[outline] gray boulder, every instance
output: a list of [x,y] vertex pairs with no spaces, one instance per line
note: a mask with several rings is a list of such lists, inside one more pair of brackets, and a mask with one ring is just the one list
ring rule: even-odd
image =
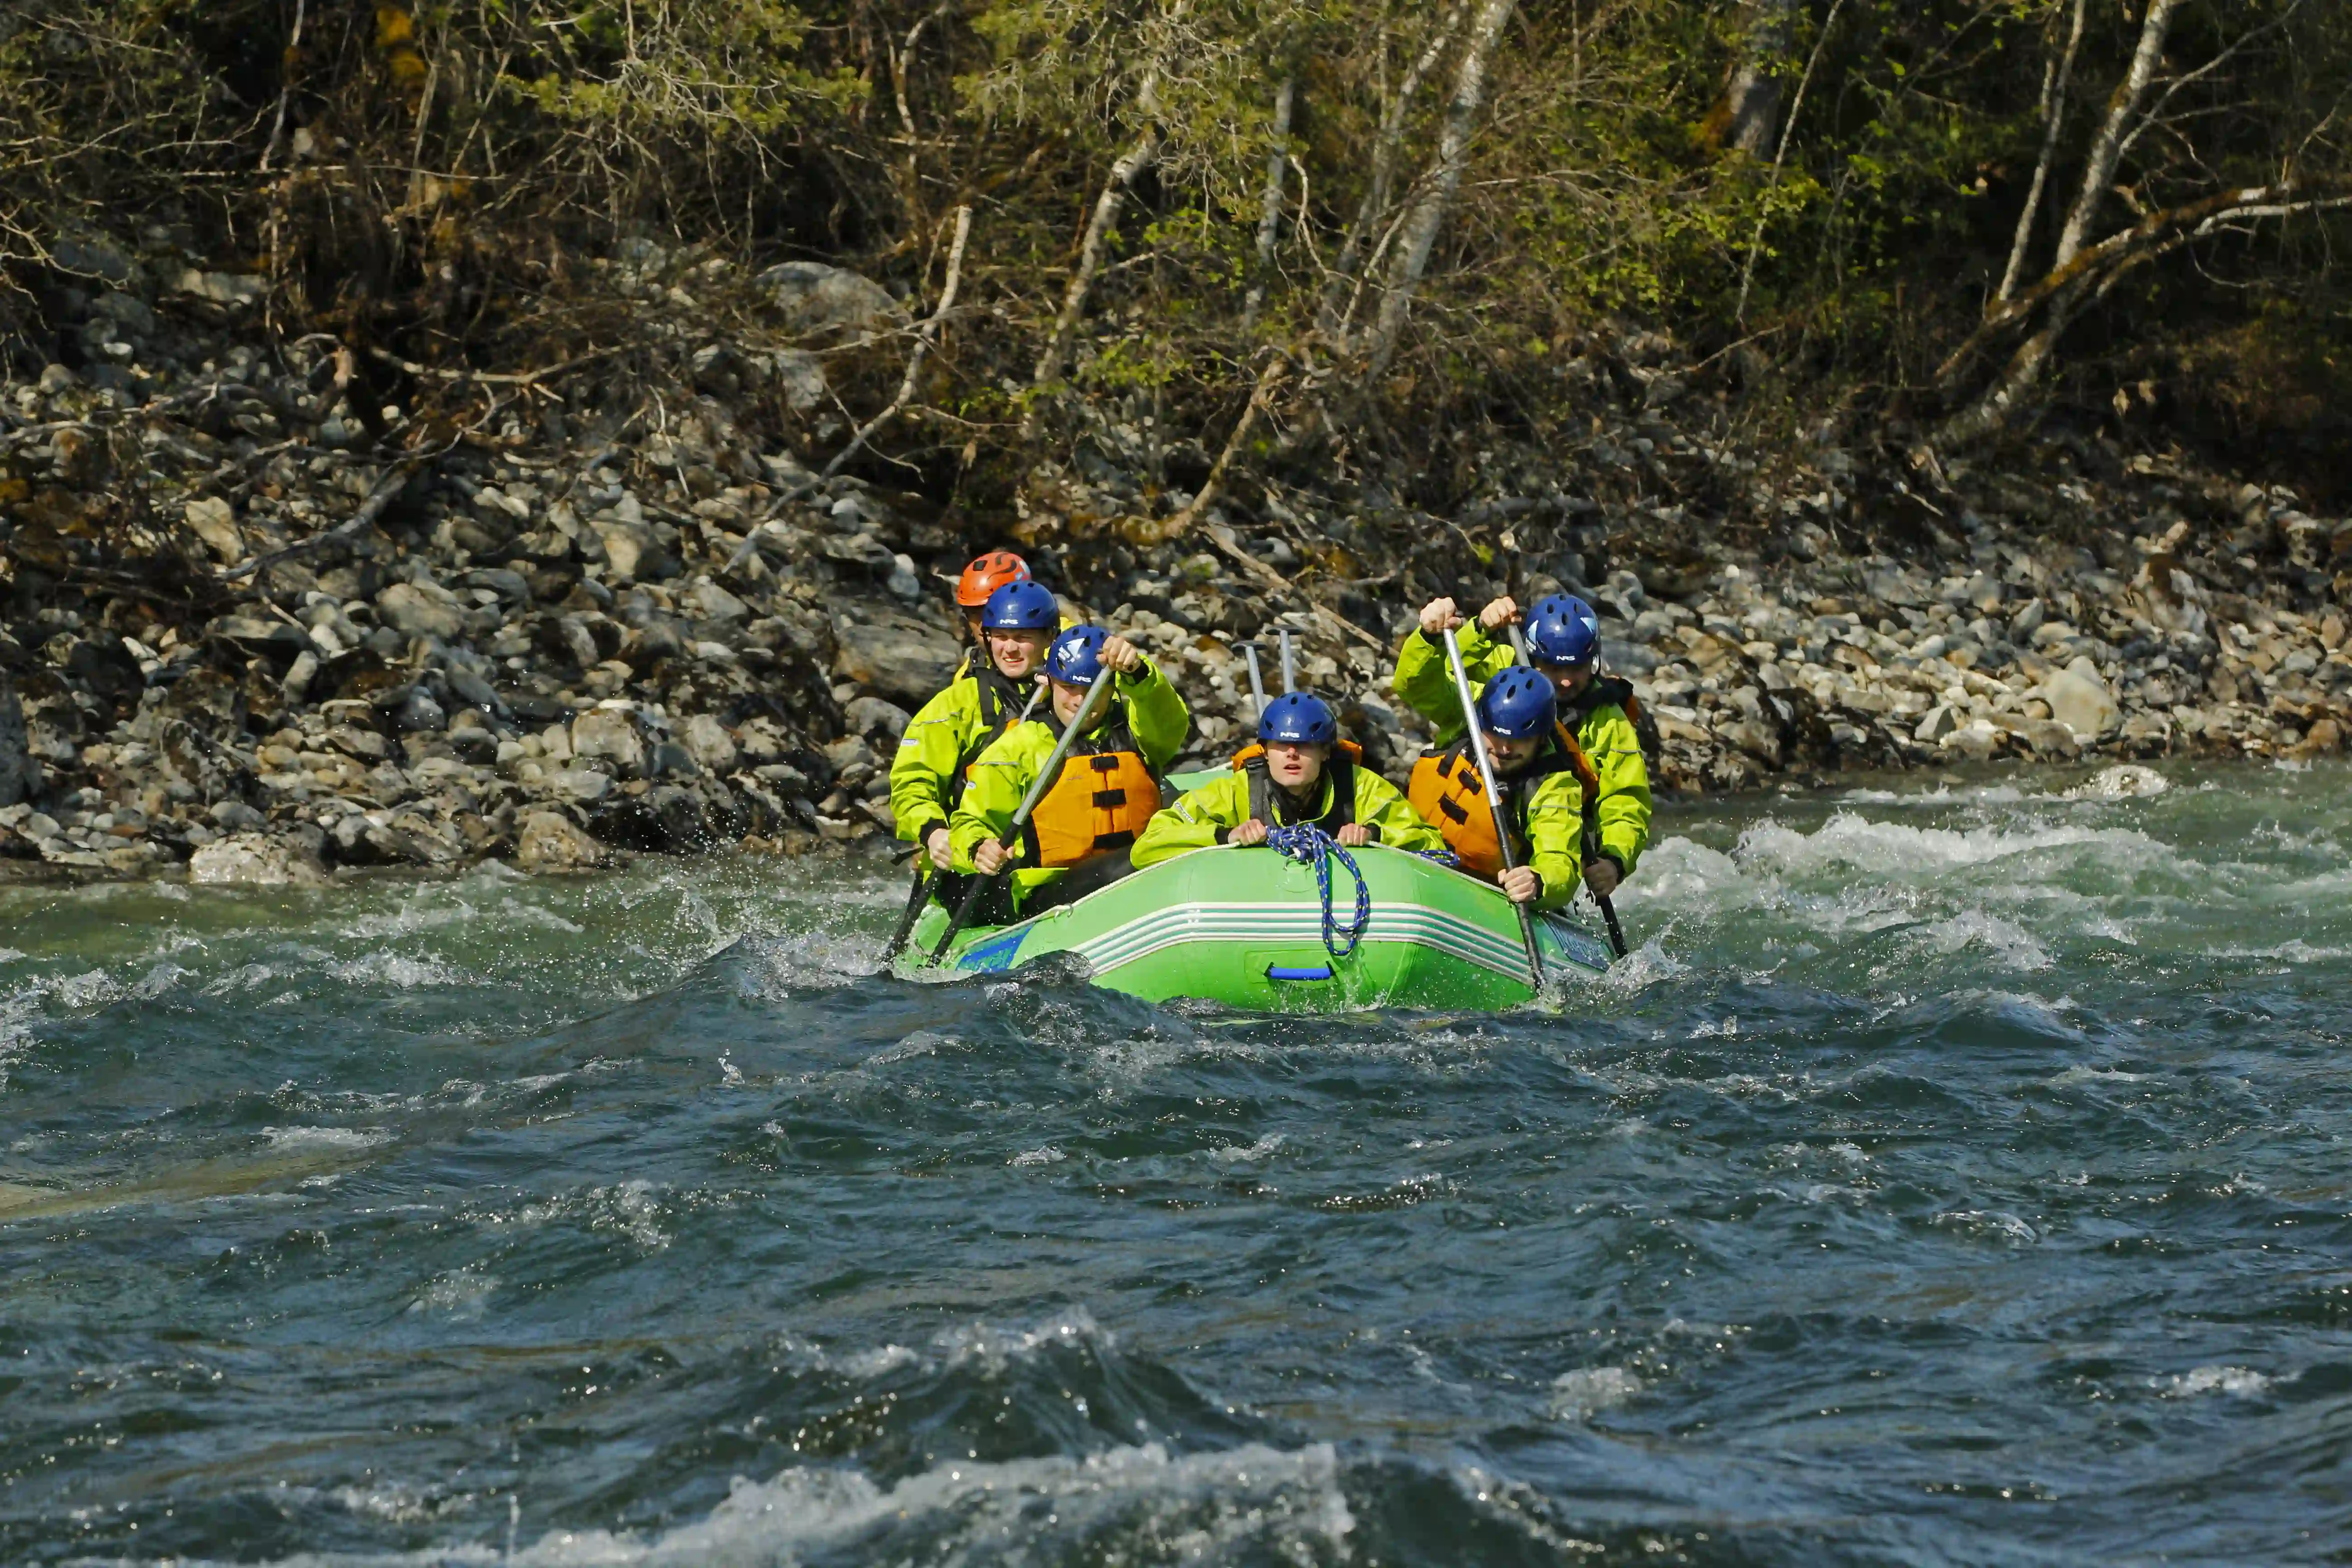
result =
[[886,613],[876,616],[868,624],[837,628],[835,678],[859,687],[863,695],[880,696],[911,710],[929,700],[952,677],[961,651],[950,635],[914,618]]
[[846,334],[887,329],[906,324],[909,318],[902,306],[880,286],[854,272],[815,262],[797,261],[782,264],[761,274],[757,281],[769,290],[789,331],[803,334],[832,332]]
[[0,807],[12,806],[26,800],[38,791],[41,777],[39,766],[31,754],[22,706],[12,684],[0,674]]
[[196,848],[189,863],[190,881],[202,885],[236,886],[317,886],[327,880],[324,870],[315,856],[300,846],[258,833],[247,832],[214,840]]
[[633,714],[619,710],[598,710],[580,716],[572,726],[571,740],[573,754],[580,759],[602,759],[613,764],[619,772],[634,773],[642,768],[646,754],[644,740]]
[[453,595],[436,585],[397,582],[383,591],[376,600],[377,615],[383,623],[406,637],[436,637],[447,640],[456,638],[464,631],[464,616]]
[[2053,719],[2085,740],[2095,739],[2114,731],[2122,722],[2120,707],[2089,659],[2077,658],[2068,668],[2050,675],[2039,693],[2050,707]]
[[525,816],[519,828],[515,862],[524,870],[535,873],[560,873],[589,869],[604,864],[609,856],[605,847],[560,811],[537,810]]

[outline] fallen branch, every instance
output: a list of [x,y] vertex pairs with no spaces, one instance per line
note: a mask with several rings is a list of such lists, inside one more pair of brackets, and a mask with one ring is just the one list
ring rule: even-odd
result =
[[372,347],[368,350],[370,356],[415,378],[509,386],[540,391],[554,397],[541,384],[556,376],[622,352],[620,344],[610,348],[594,351],[548,368],[522,374],[488,373],[470,370],[449,370],[427,366],[400,358],[381,348]]
[[305,555],[356,537],[373,526],[432,455],[419,453],[392,465],[350,519],[328,531],[248,561],[222,574],[221,581],[235,582],[257,575],[286,561]]
[[1176,540],[1190,530],[1220,490],[1231,463],[1266,407],[1291,364],[1286,355],[1277,353],[1261,374],[1249,401],[1198,491],[1184,506],[1166,519],[1127,531],[1129,538],[1139,544],[1156,545]]

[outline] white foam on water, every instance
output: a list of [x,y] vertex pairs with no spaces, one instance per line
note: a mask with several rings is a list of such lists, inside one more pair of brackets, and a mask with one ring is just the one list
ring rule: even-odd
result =
[[2255,1397],[2268,1391],[2273,1380],[2263,1373],[2237,1365],[2200,1365],[2183,1374],[2149,1379],[2150,1385],[2167,1397],[2191,1397],[2218,1393],[2239,1398]]
[[2066,800],[2112,801],[2137,798],[2151,798],[2169,791],[2171,783],[2155,769],[2140,764],[2122,763],[2105,768],[2091,779],[2063,792]]
[[2123,1085],[2150,1081],[2152,1075],[2133,1073],[2120,1068],[2105,1068],[2079,1065],[2062,1070],[2049,1080],[2054,1085]]
[[468,1321],[480,1318],[499,1284],[495,1278],[470,1267],[435,1278],[408,1305],[407,1312],[444,1315],[457,1321]]
[[6,947],[0,947],[0,963],[12,963],[25,959],[27,955],[23,951]]
[[348,985],[386,984],[400,989],[454,987],[476,983],[471,975],[436,960],[380,952],[358,959],[332,963],[326,971],[331,977]]
[[1945,920],[1930,922],[1915,933],[1916,939],[1928,952],[1946,957],[1971,950],[1986,953],[2008,967],[2023,971],[2046,970],[2053,963],[2050,953],[2022,927],[1981,910],[1969,910]]
[[391,1141],[394,1134],[388,1130],[312,1126],[263,1128],[261,1135],[276,1150],[307,1149],[361,1149],[377,1146]]
[[658,1225],[665,1213],[650,1182],[636,1179],[613,1185],[581,1189],[527,1205],[510,1212],[478,1209],[467,1215],[474,1223],[493,1227],[509,1226],[534,1228],[556,1222],[584,1222],[590,1230],[619,1233],[647,1252],[665,1250],[672,1239]]
[[1985,865],[2042,850],[2091,848],[2116,864],[2136,866],[2173,859],[2176,852],[2134,829],[2027,823],[1958,829],[1921,827],[1874,820],[1841,810],[1811,835],[1769,820],[1746,829],[1731,857],[1742,869],[1790,875],[1858,870],[1901,878]]
[[1269,1157],[1282,1146],[1285,1141],[1281,1134],[1270,1134],[1247,1146],[1219,1145],[1205,1152],[1207,1158],[1219,1163],[1231,1164],[1261,1161]]
[[1067,1157],[1062,1150],[1050,1144],[1017,1153],[1007,1162],[1012,1166],[1035,1166],[1061,1163]]
[[1930,1223],[1939,1228],[1956,1229],[1965,1234],[1989,1239],[1997,1238],[2022,1245],[2039,1243],[2041,1234],[2030,1224],[2019,1216],[2001,1211],[1974,1210],[1942,1211],[1931,1216]]
[[1601,1413],[1625,1404],[1643,1391],[1645,1384],[1638,1375],[1624,1367],[1608,1365],[1574,1369],[1553,1380],[1549,1408],[1552,1419],[1580,1424]]
[[[1343,1544],[1355,1524],[1339,1482],[1337,1451],[1326,1443],[1289,1451],[1261,1445],[1177,1456],[1157,1443],[1114,1448],[1078,1458],[1057,1457],[997,1462],[951,1461],[883,1488],[859,1471],[810,1467],[785,1470],[765,1483],[740,1479],[707,1519],[651,1539],[607,1531],[552,1532],[511,1557],[520,1568],[720,1568],[792,1563],[803,1553],[867,1546],[892,1560],[952,1562],[972,1555],[1029,1554],[1045,1536],[1087,1542],[1111,1531],[1145,1532],[1151,1548],[1134,1556],[1212,1563],[1252,1548],[1286,1559],[1309,1560]],[[403,1556],[402,1563],[470,1561],[445,1554]],[[487,1552],[475,1562],[502,1561]]]
[[810,931],[757,940],[744,949],[752,963],[747,966],[756,993],[764,999],[782,1000],[788,992],[813,988],[835,989],[873,978],[878,954],[868,939],[848,932]]
[[976,1363],[993,1375],[1003,1373],[1015,1360],[1026,1360],[1049,1348],[1076,1348],[1084,1344],[1102,1353],[1115,1347],[1114,1336],[1098,1326],[1089,1313],[1081,1309],[1027,1330],[999,1330],[981,1321],[943,1330],[932,1338],[941,1365],[951,1367]]

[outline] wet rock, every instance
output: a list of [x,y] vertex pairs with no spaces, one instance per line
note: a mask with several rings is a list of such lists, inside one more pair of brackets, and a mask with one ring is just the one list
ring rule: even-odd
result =
[[252,832],[242,832],[204,844],[195,850],[189,860],[189,879],[195,884],[227,886],[317,886],[326,881],[326,872],[313,851],[286,839]]
[[2170,787],[2168,780],[2155,770],[2145,765],[2126,763],[2103,769],[2092,778],[2063,792],[2064,798],[2077,800],[2113,800],[2150,797],[2164,793]]
[[457,638],[464,630],[465,619],[452,595],[435,584],[397,583],[384,589],[376,599],[376,613],[384,625],[406,637]]
[[2078,658],[2067,668],[2052,673],[2040,689],[2040,695],[2049,706],[2052,718],[2086,742],[2112,732],[2121,723],[2121,710],[2108,687],[2090,659]]
[[571,727],[571,746],[574,757],[604,761],[621,773],[634,774],[643,770],[646,754],[646,742],[634,715],[623,710],[601,710],[582,715]]
[[734,738],[715,716],[697,713],[688,720],[681,731],[681,741],[686,750],[698,766],[715,775],[722,776],[734,771],[739,760],[739,749]]
[[889,330],[906,324],[908,319],[903,307],[883,288],[853,271],[809,261],[794,261],[774,267],[760,274],[756,281],[769,291],[788,331],[806,334],[835,334]]
[[224,563],[234,564],[243,560],[246,552],[243,537],[236,523],[234,509],[227,500],[217,498],[205,498],[186,502],[183,511],[188,524]]
[[13,807],[35,795],[41,786],[41,770],[29,751],[29,742],[21,702],[12,682],[0,672],[0,807]]
[[843,706],[845,721],[851,731],[870,740],[886,735],[894,742],[900,738],[912,717],[906,709],[877,698],[857,697]]
[[548,772],[543,781],[544,788],[557,796],[584,805],[592,805],[604,799],[614,791],[614,781],[609,773],[589,767],[569,767]]
[[562,812],[540,810],[528,814],[520,822],[516,839],[516,863],[524,870],[534,873],[561,873],[591,869],[605,864],[610,858],[606,847]]
[[833,669],[835,679],[859,687],[863,694],[882,697],[910,710],[929,700],[950,679],[961,651],[948,633],[908,616],[883,612],[864,624],[837,627]]

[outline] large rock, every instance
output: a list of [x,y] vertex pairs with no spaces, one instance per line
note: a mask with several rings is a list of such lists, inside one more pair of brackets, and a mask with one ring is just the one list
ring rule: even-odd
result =
[[591,524],[604,551],[606,565],[604,576],[606,583],[625,584],[643,575],[655,578],[665,560],[652,528],[641,522],[600,520]]
[[912,617],[882,613],[865,625],[836,627],[835,679],[861,687],[863,694],[881,696],[911,710],[930,699],[952,676],[961,651],[949,635]]
[[194,850],[189,864],[190,881],[202,885],[254,886],[315,886],[326,881],[325,872],[316,857],[299,846],[259,833],[242,833],[208,843]]
[[40,783],[39,766],[30,753],[27,733],[21,704],[14,688],[5,676],[0,674],[0,807],[16,805],[37,793]]
[[709,714],[698,714],[688,719],[682,730],[681,738],[685,750],[699,766],[714,775],[722,776],[734,771],[739,760],[739,749],[734,739],[718,719]]
[[884,288],[856,273],[814,261],[785,262],[761,274],[758,282],[769,289],[790,331],[804,334],[829,333],[851,334],[903,326],[909,321],[904,309]]
[[515,862],[524,870],[538,873],[557,873],[589,869],[604,864],[608,856],[605,847],[560,811],[538,810],[524,817],[519,830]]
[[464,629],[464,617],[452,595],[436,586],[398,582],[384,589],[376,601],[377,615],[383,624],[407,637],[436,637],[446,640],[457,638]]
[[2121,711],[2118,703],[2088,659],[2080,658],[2067,668],[2050,675],[2039,693],[2050,707],[2053,718],[2086,741],[2109,733],[2121,723]]
[[581,759],[600,759],[610,763],[619,773],[633,773],[642,769],[646,755],[645,742],[633,713],[615,710],[597,710],[583,715],[572,725],[571,741],[573,755]]
[[236,521],[234,509],[230,502],[219,498],[205,498],[189,501],[184,505],[184,515],[189,525],[224,563],[234,564],[241,561],[245,553],[244,541]]

